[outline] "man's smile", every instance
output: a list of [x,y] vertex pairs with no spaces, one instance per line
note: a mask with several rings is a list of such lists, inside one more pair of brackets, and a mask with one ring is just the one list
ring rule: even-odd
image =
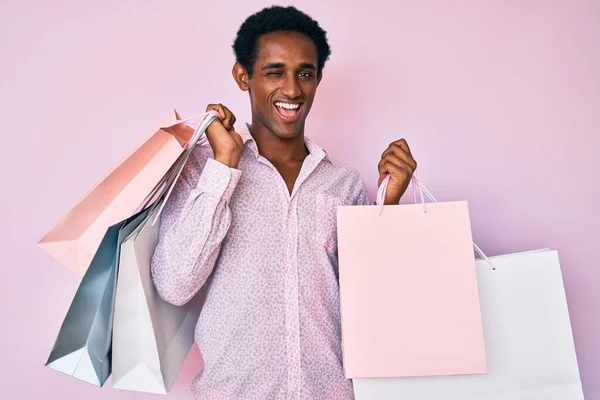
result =
[[287,123],[291,123],[297,121],[301,113],[300,112],[302,108],[303,102],[276,101],[274,103],[274,107],[278,115],[283,121]]

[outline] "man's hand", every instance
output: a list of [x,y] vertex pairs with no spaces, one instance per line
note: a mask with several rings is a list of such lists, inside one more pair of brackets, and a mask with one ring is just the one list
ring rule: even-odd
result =
[[382,158],[378,165],[379,175],[379,181],[378,185],[380,185],[388,172],[391,176],[388,184],[384,205],[390,205],[399,204],[400,199],[406,190],[409,184],[413,174],[417,167],[417,163],[413,158],[409,147],[405,139],[401,139],[390,144],[387,150],[382,154]]
[[243,141],[240,135],[234,130],[234,126],[236,119],[233,113],[226,107],[221,104],[209,104],[205,111],[214,110],[218,112],[221,120],[216,120],[210,125],[206,131],[207,138],[214,152],[215,160],[232,168],[237,168],[243,149]]

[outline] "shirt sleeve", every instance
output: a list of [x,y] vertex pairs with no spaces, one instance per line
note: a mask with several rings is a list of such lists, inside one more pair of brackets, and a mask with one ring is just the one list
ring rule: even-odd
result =
[[374,205],[377,203],[369,201],[369,196],[367,188],[364,179],[357,172],[356,183],[354,186],[356,188],[355,192],[353,196],[353,200],[352,205]]
[[227,166],[207,156],[205,149],[197,149],[187,162],[164,208],[160,223],[158,243],[151,261],[151,270],[154,283],[161,298],[174,305],[183,305],[193,298],[204,284],[212,271],[221,248],[221,244],[229,229],[232,217],[229,202],[241,177],[241,171]]

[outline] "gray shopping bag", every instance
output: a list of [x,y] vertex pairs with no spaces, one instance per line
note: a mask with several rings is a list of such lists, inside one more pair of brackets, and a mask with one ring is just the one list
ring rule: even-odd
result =
[[147,216],[149,209],[144,209],[129,218],[109,227],[81,282],[61,327],[47,362],[46,366],[97,386],[103,386],[111,372],[112,329],[115,294],[120,245]]

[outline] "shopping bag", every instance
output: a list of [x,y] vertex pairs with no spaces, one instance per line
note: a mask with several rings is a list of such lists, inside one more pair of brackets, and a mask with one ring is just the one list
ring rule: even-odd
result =
[[83,277],[61,327],[54,345],[47,361],[46,366],[97,386],[103,386],[111,372],[111,350],[113,314],[120,244],[143,219],[148,214],[146,210],[109,227],[88,269]]
[[491,258],[496,269],[492,270],[485,260],[476,261],[487,351],[488,374],[481,375],[405,378],[355,379],[354,384],[356,400],[394,400],[398,399],[427,400],[584,400],[558,255],[556,250],[541,250],[500,256]]
[[112,388],[163,394],[167,394],[175,381],[194,342],[194,331],[204,299],[202,291],[191,301],[182,306],[175,306],[166,302],[160,298],[153,283],[150,268],[151,259],[158,240],[159,223],[151,224],[158,209],[153,212],[132,234],[122,245],[116,300],[113,340],[113,369]]
[[[201,290],[191,301],[182,306],[175,306],[161,299],[153,283],[150,266],[152,257],[157,244],[160,224],[160,214],[166,199],[161,199],[153,205],[146,219],[130,235],[121,246],[121,257],[119,267],[113,331],[113,364],[112,387],[119,389],[164,394],[169,392],[179,373],[194,342],[194,331],[204,299],[204,294]],[[172,180],[165,185],[169,194],[183,167],[190,153],[190,148],[174,171]],[[207,119],[199,129],[201,134],[213,120]]]
[[[484,374],[486,370],[486,358],[468,205],[464,200],[431,204],[424,201],[422,190],[420,203],[382,206],[389,175],[378,191],[378,206],[339,206],[337,219],[343,362],[346,378],[425,376],[468,374]],[[415,175],[412,188],[420,188]]]
[[168,169],[166,173],[158,180],[136,213],[128,218],[108,228],[90,266],[86,271],[59,333],[46,365],[52,368],[98,386],[102,386],[112,372],[114,307],[119,269],[121,245],[139,225],[148,220],[148,216],[156,209],[155,219],[157,219],[165,202],[171,194],[172,189],[193,149],[198,144],[206,144],[208,140],[203,135],[205,129],[219,116],[214,111],[200,115],[202,122],[192,133],[192,137],[183,146],[184,151]]
[[108,227],[131,216],[138,208],[156,184],[182,153],[183,149],[181,143],[187,142],[195,130],[186,126],[186,122],[203,116],[197,116],[183,121],[174,110],[155,128],[139,146],[88,192],[70,212],[66,215],[38,242],[38,246],[62,264],[69,268],[79,276],[83,276],[91,261]]

